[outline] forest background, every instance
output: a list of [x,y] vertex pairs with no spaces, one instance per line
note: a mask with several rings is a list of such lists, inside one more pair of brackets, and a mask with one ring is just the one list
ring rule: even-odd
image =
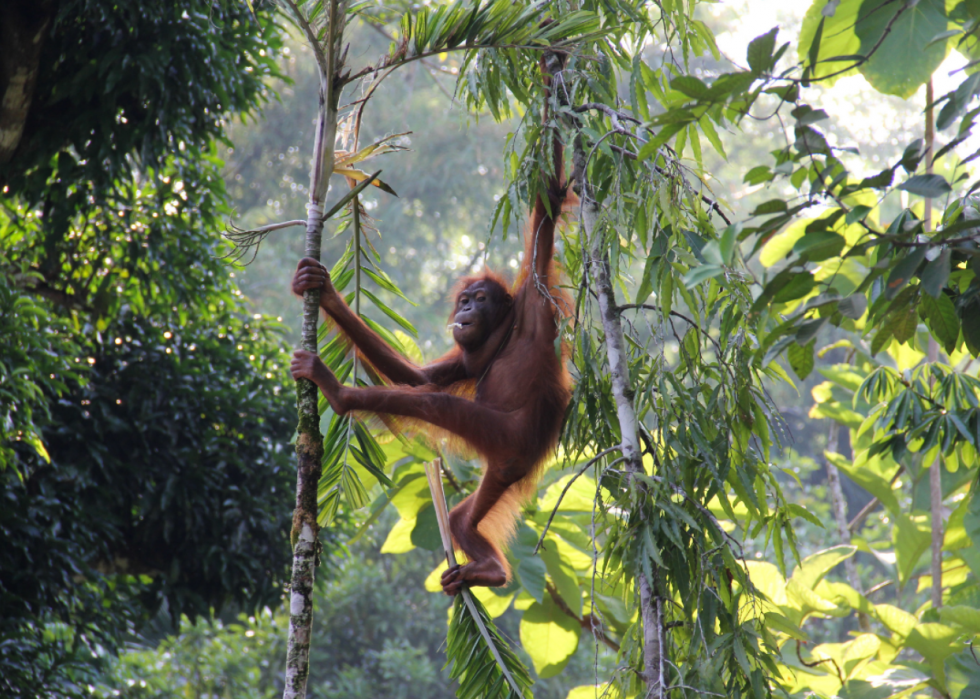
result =
[[[179,64],[181,42],[210,41],[215,25],[251,22],[246,7],[215,14],[95,16],[76,36],[63,26],[64,46],[49,75],[80,110],[74,128],[103,133],[99,158],[71,160],[38,146],[30,163],[12,160],[3,183],[3,304],[4,426],[2,688],[12,696],[272,696],[280,694],[286,623],[279,601],[288,563],[288,525],[292,502],[292,388],[283,368],[299,334],[300,305],[287,286],[303,241],[287,229],[272,234],[247,268],[216,257],[227,221],[246,228],[298,216],[304,206],[317,79],[308,47],[296,36],[266,27],[216,44],[212,61],[246,54],[250,70],[238,74]],[[968,641],[976,630],[972,559],[948,556],[944,596],[961,623],[929,612],[929,469],[853,454],[851,429],[860,432],[872,407],[853,398],[873,363],[850,329],[826,328],[810,370],[791,360],[793,378],[764,384],[775,410],[785,418],[784,448],[771,455],[786,501],[799,507],[793,524],[802,565],[785,569],[768,536],[755,530],[742,545],[754,583],[779,610],[764,612],[779,636],[780,661],[799,672],[785,691],[882,697],[933,688],[964,698],[980,691]],[[399,295],[381,288],[377,298],[396,315],[377,319],[420,340],[414,351],[431,360],[447,349],[446,296],[455,277],[484,263],[509,272],[518,267],[519,236],[488,225],[514,171],[504,148],[519,119],[496,121],[487,108],[478,117],[450,99],[455,82],[453,58],[440,56],[406,67],[379,90],[360,137],[366,144],[396,133],[406,151],[385,155],[383,177],[399,197],[373,191],[362,203],[381,234],[369,238]],[[418,517],[422,506],[397,502],[367,518],[342,510],[326,530],[315,604],[311,696],[454,696],[443,664],[447,600],[425,587],[441,556],[430,535],[415,527],[399,539],[391,529]],[[856,147],[847,163],[856,172],[873,172],[908,155],[908,145],[923,134],[923,90],[904,99],[883,95],[855,75],[828,87],[815,84],[808,99],[830,115],[821,125],[832,147]],[[174,99],[162,119],[167,135],[130,131],[96,113],[71,61],[126,65],[126,32],[144,23],[173,28],[167,60],[147,54],[141,67],[191,91],[193,110]],[[536,697],[563,697],[605,683],[623,661],[575,624],[585,619],[580,598],[576,615],[552,608],[537,624],[502,604],[497,622],[537,670]],[[775,196],[759,169],[792,131],[747,119],[718,135],[727,158],[699,144],[696,161],[731,220],[746,220]],[[774,27],[795,46],[808,5],[773,8],[726,3],[700,6],[693,14],[716,36],[721,52],[690,58],[688,70],[707,79],[742,63],[750,40]],[[942,477],[949,552],[969,546],[968,492],[978,465],[966,439]],[[878,360],[906,371],[928,351],[924,337],[878,347]],[[842,542],[834,526],[834,470],[839,468],[844,508],[856,522],[853,541]],[[366,57],[386,52],[390,40],[367,26],[353,26],[351,42]],[[955,54],[935,72],[937,96],[957,88],[966,59]],[[619,271],[618,284],[631,299],[643,284],[647,261],[638,257]],[[554,470],[542,485],[542,508],[554,500],[572,471]],[[25,136],[43,145],[59,127],[51,114]],[[800,230],[786,248],[747,262],[760,274],[798,241]],[[323,247],[328,265],[344,255],[343,229]],[[627,628],[631,611],[613,600],[605,611]],[[971,375],[966,352],[953,349],[949,361]],[[131,153],[138,153],[143,175],[127,177]],[[103,69],[108,84],[133,79],[123,67],[118,77]],[[95,173],[91,163],[107,161],[119,169]],[[550,568],[541,583],[563,585]],[[957,176],[950,157],[937,170]],[[643,52],[655,64],[661,46]]]

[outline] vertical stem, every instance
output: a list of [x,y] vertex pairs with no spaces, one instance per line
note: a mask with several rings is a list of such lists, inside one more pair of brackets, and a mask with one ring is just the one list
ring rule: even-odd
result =
[[[297,446],[297,489],[291,536],[294,548],[289,601],[289,625],[283,699],[304,699],[306,695],[313,614],[313,590],[319,531],[317,493],[323,455],[323,438],[319,428],[318,396],[316,387],[310,380],[300,379],[297,383],[298,431]],[[339,93],[335,88],[335,76],[339,67],[339,50],[342,42],[343,20],[346,14],[346,0],[330,0],[326,69],[321,64],[318,118],[315,139],[305,243],[305,255],[320,261],[323,222],[324,201],[333,167]],[[302,349],[317,352],[317,328],[319,317],[319,290],[306,290],[303,298]]]
[[[359,203],[359,195],[352,200],[353,212],[353,239],[355,272],[354,309],[355,314],[360,318],[361,284],[361,227]],[[355,348],[353,355],[352,385],[357,387],[358,373],[358,353]]]
[[359,196],[354,198],[352,203],[353,207],[354,247],[355,274],[354,309],[356,315],[360,316],[361,278],[361,227],[359,205]]
[[[931,601],[934,609],[939,609],[942,605],[942,550],[944,539],[942,507],[942,490],[941,477],[942,461],[940,453],[930,468],[931,552]],[[933,169],[933,157],[935,136],[934,115],[934,94],[933,83],[931,78],[926,85],[925,158],[925,172],[932,175]],[[933,203],[931,198],[926,198],[924,204],[924,229],[926,233],[932,232],[932,223]],[[928,361],[935,364],[939,359],[939,345],[931,334],[928,349]]]
[[[590,248],[589,268],[598,300],[601,320],[606,340],[606,350],[621,436],[621,452],[625,460],[625,471],[632,473],[643,473],[637,416],[633,404],[634,391],[629,382],[628,367],[624,335],[614,293],[608,251],[604,249],[602,238],[596,230],[599,209],[585,176],[585,155],[582,135],[578,135],[574,141],[575,179],[580,185],[580,217],[584,234]],[[642,675],[647,687],[647,699],[665,697],[665,663],[663,643],[663,621],[661,599],[657,596],[654,582],[641,572],[637,572],[644,640],[643,646],[644,666]]]
[[[940,452],[929,470],[931,525],[931,601],[933,609],[939,609],[942,605],[942,549],[944,536],[943,532],[941,475],[942,461]],[[934,91],[931,78],[926,85],[925,144],[925,174],[933,174],[933,159],[935,135],[934,118]],[[933,205],[932,199],[927,197],[924,202],[924,230],[927,234],[932,231]],[[937,363],[939,358],[939,345],[931,333],[926,357],[930,363]],[[944,695],[937,689],[933,689],[933,696],[938,699]],[[930,386],[935,381],[930,377]]]
[[[931,593],[931,601],[934,609],[939,609],[942,605],[942,549],[944,541],[944,526],[942,510],[943,505],[941,476],[942,460],[940,453],[929,469],[931,524],[931,574],[932,578]],[[938,343],[931,337],[928,352],[928,359],[930,363],[938,362]]]
[[[933,101],[934,95],[933,83],[931,79],[926,84],[925,132],[924,137],[926,150],[925,155],[925,171],[928,175],[933,173],[933,159],[935,134]],[[932,232],[932,215],[933,203],[931,198],[927,197],[924,201],[924,227],[926,232]]]

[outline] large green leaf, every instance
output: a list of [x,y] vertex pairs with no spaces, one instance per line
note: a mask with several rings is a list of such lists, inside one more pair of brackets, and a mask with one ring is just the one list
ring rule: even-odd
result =
[[940,618],[945,624],[961,627],[972,635],[980,635],[980,610],[963,605],[943,607],[940,611]]
[[794,572],[791,578],[806,588],[812,590],[823,577],[836,565],[853,555],[856,550],[853,546],[842,545],[829,548],[806,557]]
[[854,462],[838,454],[824,451],[824,456],[839,469],[843,471],[855,482],[877,498],[890,512],[897,514],[902,511],[897,498],[893,491],[891,480],[898,466],[893,460],[884,457],[880,454],[867,458],[867,451],[859,452]]
[[934,678],[942,684],[946,683],[943,665],[945,659],[960,649],[960,644],[954,643],[960,635],[958,631],[944,624],[932,623],[925,623],[915,626],[906,639],[906,645],[918,652],[932,665]]
[[794,222],[781,232],[772,236],[765,244],[759,257],[761,264],[765,267],[770,267],[780,261],[793,250],[795,244],[804,236],[806,228],[814,219],[802,219]]
[[882,624],[890,630],[902,637],[906,637],[917,624],[917,620],[915,616],[895,606],[888,604],[879,604],[875,606],[875,615]]
[[545,596],[542,602],[533,604],[525,611],[520,624],[520,638],[525,651],[530,655],[536,671],[542,679],[555,676],[560,673],[576,650],[581,632],[581,627],[579,623],[561,610],[549,596]]
[[428,502],[419,512],[416,518],[415,523],[410,535],[410,542],[420,548],[431,551],[441,550],[442,545],[435,509],[432,504]]
[[930,546],[931,535],[928,517],[924,515],[914,517],[904,514],[896,516],[896,526],[893,532],[893,540],[895,548],[900,583],[903,587],[912,575],[921,556]]
[[412,474],[404,480],[408,480],[391,499],[391,503],[396,508],[403,519],[414,519],[423,506],[431,503],[431,496],[426,479],[418,474]]
[[557,547],[551,546],[541,550],[540,555],[545,564],[549,575],[553,581],[559,595],[572,612],[578,616],[582,615],[582,594],[578,584],[578,580],[574,570],[562,559]]
[[[944,59],[949,49],[949,42],[944,40],[926,47],[934,38],[947,30],[947,14],[945,0],[920,0],[916,3],[887,0],[862,0],[854,31],[860,41],[860,54],[872,56],[858,69],[877,91],[908,99],[928,80]],[[882,36],[887,30],[888,34],[882,42]]]
[[415,545],[412,540],[412,534],[417,523],[414,516],[408,519],[399,519],[392,528],[387,537],[380,550],[381,553],[405,553],[414,549]]
[[539,501],[538,506],[540,510],[550,513],[557,505],[560,512],[571,513],[592,513],[596,489],[595,481],[589,476],[578,477],[571,485],[559,504],[558,499],[575,474],[570,474],[563,477],[548,487],[543,497]]
[[941,346],[950,354],[955,348],[960,334],[960,323],[953,302],[944,294],[939,294],[937,298],[927,295],[923,296],[920,303],[920,309],[932,333]]
[[[818,78],[832,74],[847,68],[856,62],[853,58],[845,60],[831,60],[837,57],[854,56],[860,52],[861,41],[854,32],[854,26],[857,21],[862,0],[846,0],[838,5],[829,17],[824,10],[831,4],[824,0],[814,0],[806,14],[800,31],[798,47],[799,59],[810,67],[812,76]],[[821,84],[831,85],[840,78],[854,73],[856,69],[852,69],[828,79]],[[812,46],[820,28],[819,46]],[[814,66],[810,60],[814,55],[817,59]]]

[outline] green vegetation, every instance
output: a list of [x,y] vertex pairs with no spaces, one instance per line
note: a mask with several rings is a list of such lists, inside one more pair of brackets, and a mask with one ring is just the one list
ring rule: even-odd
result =
[[[622,1],[545,6],[499,1],[476,14],[471,3],[348,5],[348,70],[379,67],[345,89],[340,106],[356,101],[379,73],[387,74],[363,108],[341,109],[341,153],[387,144],[352,166],[381,176],[398,196],[370,187],[326,225],[323,258],[352,305],[413,361],[434,360],[448,347],[444,300],[454,277],[483,265],[516,268],[522,215],[540,186],[541,143],[556,131],[577,158],[584,216],[562,233],[560,256],[576,306],[563,330],[576,387],[560,446],[511,544],[512,584],[474,593],[531,676],[536,697],[819,697],[977,696],[980,668],[971,644],[980,630],[980,502],[974,497],[980,459],[980,218],[975,170],[978,12],[971,2],[814,0],[800,25],[764,31],[724,57],[715,42],[734,18],[700,3]],[[270,232],[249,267],[231,266],[221,232],[303,217],[319,85],[311,49],[284,13],[269,4],[187,2],[169,8],[94,0],[0,10],[15,31],[44,26],[39,53],[0,46],[0,66],[36,70],[36,86],[26,109],[0,111],[0,136],[19,131],[13,148],[0,138],[0,601],[0,692],[5,696],[274,697],[284,692],[290,516],[295,502],[295,396],[285,366],[303,308],[286,286],[302,247],[296,228]],[[447,644],[449,599],[435,593],[445,564],[423,467],[443,446],[335,414],[320,400],[325,455],[318,497],[320,533],[308,696],[454,697],[459,669],[482,691],[465,627]],[[864,79],[869,113],[907,99],[915,133],[883,130],[854,149],[832,106]],[[569,55],[562,98],[542,126],[537,49],[557,41]],[[374,377],[321,329],[321,355],[347,383],[371,384]],[[445,453],[450,506],[476,488],[479,463]],[[327,208],[348,190],[335,176]],[[542,30],[535,20],[550,15],[564,20]],[[485,48],[467,51],[466,31]]]

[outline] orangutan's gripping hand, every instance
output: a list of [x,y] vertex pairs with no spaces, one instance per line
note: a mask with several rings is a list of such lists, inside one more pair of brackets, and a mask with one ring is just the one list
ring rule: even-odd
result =
[[319,289],[321,293],[320,305],[325,309],[339,299],[339,295],[333,286],[327,268],[313,258],[305,257],[300,260],[292,280],[292,292],[300,298],[307,289]]
[[291,372],[294,379],[306,378],[318,386],[336,413],[343,416],[348,410],[344,396],[345,387],[338,381],[334,375],[317,354],[303,350],[296,350],[291,361]]

